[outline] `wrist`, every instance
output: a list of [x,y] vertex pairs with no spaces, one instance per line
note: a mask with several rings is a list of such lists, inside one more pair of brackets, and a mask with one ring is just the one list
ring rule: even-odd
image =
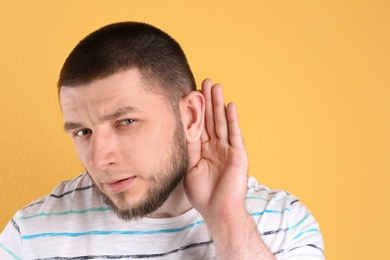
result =
[[218,236],[223,234],[225,236],[230,236],[237,235],[234,233],[238,233],[242,232],[243,226],[249,228],[253,230],[255,229],[255,225],[252,218],[246,210],[242,209],[243,210],[236,210],[235,214],[227,214],[216,216],[208,216],[204,218],[207,226],[212,236]]
[[251,216],[245,209],[236,212],[236,214],[229,216],[218,217],[205,219],[208,228],[217,250],[220,259],[272,259],[276,259],[263,241]]

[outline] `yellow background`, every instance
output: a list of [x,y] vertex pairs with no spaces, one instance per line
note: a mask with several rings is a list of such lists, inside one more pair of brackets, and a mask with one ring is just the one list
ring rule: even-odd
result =
[[319,222],[324,236],[327,259],[389,259],[390,211],[389,207],[390,161],[390,7],[389,1],[298,1],[277,0],[227,1],[97,1],[0,1],[0,231],[16,211],[36,198],[47,194],[60,180],[72,178],[83,170],[75,156],[70,138],[62,130],[62,119],[56,95],[56,81],[62,63],[76,43],[93,30],[112,22],[131,20],[148,22],[168,32],[182,44],[198,82],[207,76],[224,84],[227,99],[237,103],[250,161],[250,173],[268,186],[286,189],[295,194],[307,205]]

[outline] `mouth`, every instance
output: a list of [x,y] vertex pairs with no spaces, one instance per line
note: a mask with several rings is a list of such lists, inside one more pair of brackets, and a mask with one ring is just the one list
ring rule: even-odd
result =
[[112,193],[118,193],[123,191],[127,189],[135,179],[136,177],[134,176],[132,177],[131,177],[123,179],[116,181],[104,183],[103,184],[106,190]]

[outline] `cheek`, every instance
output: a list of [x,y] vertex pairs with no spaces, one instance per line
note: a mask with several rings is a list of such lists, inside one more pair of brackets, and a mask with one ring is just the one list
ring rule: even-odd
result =
[[74,146],[76,154],[82,164],[85,168],[88,167],[88,159],[89,157],[87,145],[75,142],[74,141]]
[[172,138],[173,134],[173,130],[161,128],[159,129],[156,128],[151,131],[146,131],[141,134],[130,143],[131,148],[129,149],[125,147],[123,148],[128,150],[128,153],[132,159],[137,160],[138,163],[142,163],[149,167],[156,166],[159,162],[164,161],[168,158],[171,153]]

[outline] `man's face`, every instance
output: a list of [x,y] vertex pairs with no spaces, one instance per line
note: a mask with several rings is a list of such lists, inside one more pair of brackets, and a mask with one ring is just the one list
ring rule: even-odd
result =
[[79,158],[96,185],[105,203],[111,207],[119,217],[127,220],[142,217],[153,212],[159,208],[182,179],[188,168],[188,156],[183,129],[181,123],[180,116],[174,113],[166,100],[161,96],[148,91],[137,70],[129,70],[89,84],[76,87],[62,87],[60,94],[60,101],[65,122],[65,129],[72,137]]

